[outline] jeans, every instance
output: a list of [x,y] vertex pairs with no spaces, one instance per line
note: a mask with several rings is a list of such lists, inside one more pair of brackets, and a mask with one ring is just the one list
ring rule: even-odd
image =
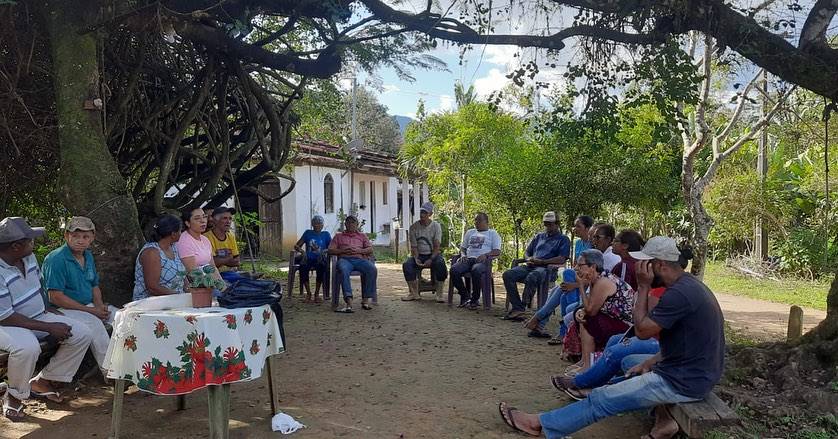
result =
[[[432,280],[436,282],[444,282],[446,279],[448,274],[445,261],[442,255],[437,255],[433,260],[430,268]],[[413,257],[409,257],[402,265],[403,273],[406,281],[409,282],[417,280],[422,268],[419,267]],[[430,259],[431,254],[419,255],[418,258],[423,263]]]
[[512,311],[522,311],[526,308],[524,302],[518,292],[517,283],[523,281],[525,285],[524,290],[524,298],[528,301],[539,291],[544,280],[547,274],[547,267],[537,267],[524,264],[512,268],[503,273],[503,279],[508,299],[512,307]]
[[347,298],[352,298],[352,289],[350,275],[352,271],[357,271],[361,273],[362,283],[363,287],[362,294],[362,298],[370,298],[375,297],[377,276],[377,270],[374,263],[369,260],[356,257],[340,257],[337,262],[337,268],[341,283],[344,297]]
[[[476,258],[471,258],[461,257],[451,268],[451,282],[457,290],[461,297],[461,302],[468,300],[475,304],[479,303],[483,279],[488,269],[488,264],[484,262],[478,263]],[[463,275],[470,274],[472,291],[469,298]]]
[[[579,301],[579,288],[564,292],[557,286],[552,289],[544,305],[536,312],[536,316],[539,320],[540,326],[545,327],[548,322],[551,315],[558,306],[562,317],[574,310]],[[562,282],[576,282],[576,275],[574,270],[568,269],[562,270]],[[567,330],[567,326],[563,319],[559,325],[560,336],[564,336]]]
[[620,342],[624,334],[618,334],[611,337],[608,341],[602,356],[586,371],[578,375],[574,379],[574,384],[580,388],[595,388],[605,384],[615,375],[619,373],[622,369],[622,362],[628,356],[635,354],[644,354],[653,355],[659,352],[660,348],[657,340],[653,338],[642,340],[636,337],[632,337],[623,342]]
[[316,282],[322,284],[325,278],[328,267],[328,260],[317,257],[311,258],[303,255],[299,270],[301,284],[308,284],[310,277],[310,271],[313,270],[316,272]]
[[640,376],[633,377],[619,383],[594,389],[589,396],[585,399],[551,411],[542,413],[539,417],[543,432],[548,439],[560,439],[586,427],[604,418],[621,413],[650,408],[660,405],[696,401],[697,399],[678,394],[668,382],[662,377],[653,372],[649,372]]

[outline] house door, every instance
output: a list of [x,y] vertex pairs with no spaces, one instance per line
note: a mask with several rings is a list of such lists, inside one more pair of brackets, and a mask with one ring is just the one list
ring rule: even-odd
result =
[[370,181],[370,227],[369,232],[376,233],[375,220],[375,215],[376,199],[374,187],[374,181]]

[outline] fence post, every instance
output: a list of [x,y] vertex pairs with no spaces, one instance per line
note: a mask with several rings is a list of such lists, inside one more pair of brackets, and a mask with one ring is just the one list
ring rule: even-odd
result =
[[796,305],[791,306],[788,322],[787,339],[789,341],[793,341],[801,337],[802,335],[803,328],[802,324],[803,320],[803,309]]

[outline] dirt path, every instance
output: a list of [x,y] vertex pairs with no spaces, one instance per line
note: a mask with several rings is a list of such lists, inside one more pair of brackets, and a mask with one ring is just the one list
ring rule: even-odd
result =
[[[499,278],[497,282],[498,304],[492,313],[464,311],[428,300],[410,303],[397,300],[406,290],[398,265],[379,264],[380,306],[372,311],[357,310],[352,316],[333,313],[327,305],[303,304],[297,296],[284,300],[289,350],[280,356],[278,377],[282,393],[280,409],[309,426],[291,437],[312,438],[519,438],[500,421],[495,404],[502,399],[527,410],[546,410],[570,403],[568,398],[558,394],[549,384],[548,375],[566,367],[559,357],[560,349],[528,337],[518,324],[498,320],[504,297]],[[112,391],[104,385],[78,388],[77,399],[65,407],[32,403],[28,422],[15,424],[0,419],[0,438],[108,437]],[[187,411],[174,412],[174,398],[153,396],[135,392],[126,396],[123,420],[124,437],[198,438],[207,436],[206,391],[198,391],[187,397]],[[232,386],[231,438],[270,438],[283,436],[270,431],[270,417],[265,378]],[[733,296],[719,296],[726,315],[737,328],[783,334],[787,307]],[[649,430],[650,418],[640,413],[607,419],[574,436],[580,438],[637,438]],[[805,311],[810,320],[817,314]]]

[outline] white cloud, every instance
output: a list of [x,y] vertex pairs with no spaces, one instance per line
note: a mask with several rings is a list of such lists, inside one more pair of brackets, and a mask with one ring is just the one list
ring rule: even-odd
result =
[[453,110],[455,105],[455,100],[453,96],[447,95],[440,95],[439,100],[440,104],[438,109],[434,110],[440,112]]
[[402,90],[396,85],[392,84],[385,84],[381,86],[382,90],[382,94],[384,94],[392,92],[397,92]]
[[484,61],[493,64],[507,67],[517,63],[518,59],[515,55],[520,49],[516,46],[498,46],[490,45],[485,47],[484,57]]
[[510,79],[506,78],[504,72],[503,74],[499,68],[491,68],[487,76],[479,78],[474,81],[474,85],[475,91],[480,98],[484,99],[489,96],[492,92],[500,90],[512,82]]

